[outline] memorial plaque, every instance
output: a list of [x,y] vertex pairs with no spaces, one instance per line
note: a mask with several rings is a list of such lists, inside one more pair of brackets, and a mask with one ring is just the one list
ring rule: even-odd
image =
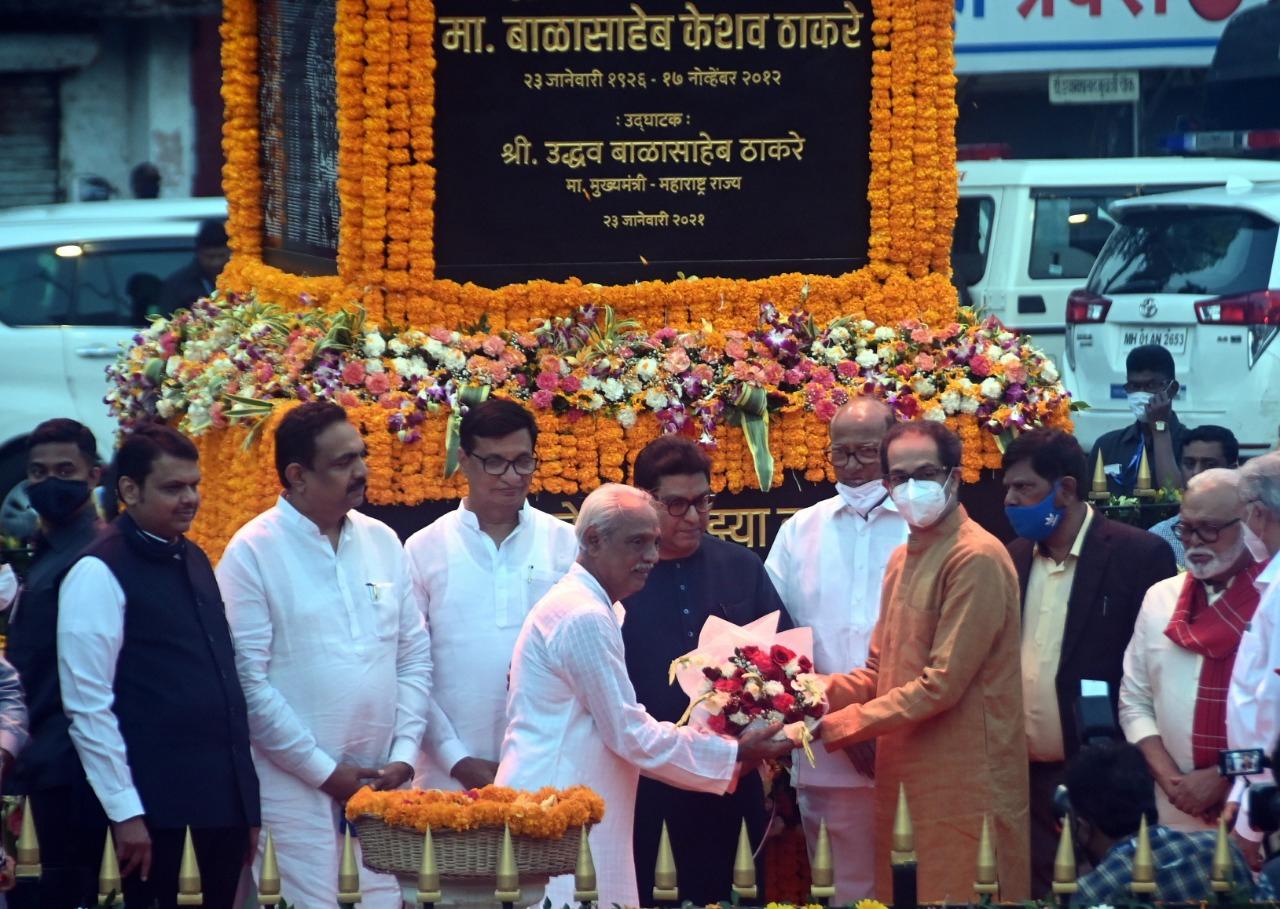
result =
[[434,134],[438,173],[435,218],[436,276],[493,287],[540,278],[559,281],[573,276],[607,285],[691,275],[754,278],[793,271],[842,274],[867,263],[871,31],[870,0],[636,0],[438,0],[437,11]]
[[263,262],[300,274],[336,273],[340,207],[337,186],[338,141],[335,18],[337,0],[259,0],[261,167],[262,172]]

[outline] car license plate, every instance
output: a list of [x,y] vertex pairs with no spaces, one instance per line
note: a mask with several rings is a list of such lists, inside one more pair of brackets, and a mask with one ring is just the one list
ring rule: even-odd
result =
[[1186,351],[1188,328],[1158,328],[1128,329],[1122,329],[1122,346],[1127,349],[1152,344],[1157,344],[1165,348],[1172,354],[1182,354]]

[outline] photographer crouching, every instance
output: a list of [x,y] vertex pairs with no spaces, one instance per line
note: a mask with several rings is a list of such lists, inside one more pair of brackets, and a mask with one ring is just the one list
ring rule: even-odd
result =
[[[1078,858],[1087,859],[1093,870],[1079,878],[1072,904],[1082,906],[1112,905],[1131,899],[1132,868],[1141,818],[1147,817],[1158,900],[1165,902],[1196,902],[1213,898],[1210,879],[1216,840],[1216,831],[1181,832],[1157,823],[1155,784],[1142,753],[1133,745],[1117,741],[1093,744],[1081,750],[1069,764],[1066,772],[1067,814]],[[1232,843],[1233,879],[1239,895],[1249,899],[1272,899],[1271,890],[1265,880],[1257,887],[1243,855]]]

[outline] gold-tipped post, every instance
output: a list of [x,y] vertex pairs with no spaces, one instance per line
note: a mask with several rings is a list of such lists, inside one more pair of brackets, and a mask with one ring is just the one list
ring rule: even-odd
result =
[[1053,869],[1052,892],[1062,906],[1068,905],[1072,895],[1077,892],[1077,865],[1069,820],[1064,820]]
[[653,900],[658,903],[667,902],[677,903],[679,899],[677,872],[666,823],[663,820],[654,876]]
[[513,845],[509,825],[504,825],[503,837],[496,872],[496,879],[495,898],[500,902],[506,904],[513,904],[521,899],[519,872],[515,858]]
[[338,887],[337,900],[340,905],[347,906],[353,906],[362,900],[360,885],[359,871],[355,858],[350,829],[346,828],[344,832],[344,840],[338,879]]
[[422,858],[419,869],[417,885],[417,902],[424,907],[432,906],[442,898],[439,872],[435,855],[432,831],[429,825],[424,832]]
[[261,869],[258,885],[258,902],[261,907],[275,906],[279,905],[282,899],[280,878],[277,858],[272,834],[269,828],[265,831],[266,838]]
[[811,898],[820,905],[835,897],[833,851],[831,847],[829,833],[823,817],[820,822],[818,835],[811,864]]
[[892,834],[890,858],[894,909],[916,909],[918,902],[917,858],[914,848],[914,831],[909,812],[904,785],[900,784]]
[[1222,896],[1231,892],[1234,885],[1234,865],[1230,848],[1225,818],[1220,816],[1216,837],[1214,854],[1211,869],[1210,882],[1212,891]]
[[740,900],[755,900],[758,894],[755,863],[745,818],[741,824],[732,875],[732,888],[734,896]]
[[98,883],[98,902],[100,906],[109,907],[123,904],[120,872],[117,855],[111,830],[108,828],[105,838],[104,849],[100,867]]
[[185,832],[184,842],[178,877],[178,890],[176,902],[177,906],[203,906],[202,884],[190,827],[188,826]]
[[999,892],[997,863],[990,830],[990,820],[988,815],[984,814],[979,843],[976,877],[974,887],[975,893],[981,897],[994,899]]
[[1095,502],[1106,502],[1110,497],[1101,450],[1096,460],[1089,495],[1089,499]]
[[1150,463],[1144,446],[1140,456],[1134,491],[1134,495],[1139,498],[1146,499],[1155,497]]
[[597,901],[599,897],[596,871],[589,843],[588,830],[585,824],[581,828],[579,848],[574,877],[574,884],[575,888],[574,899],[581,905],[585,907]]
[[1144,814],[1140,822],[1136,848],[1132,864],[1132,881],[1130,887],[1132,893],[1139,897],[1155,893],[1157,889],[1154,877],[1153,855],[1150,843],[1147,821]]
[[28,796],[23,802],[20,833],[16,843],[16,861],[15,876],[21,879],[39,879],[42,872],[40,850],[32,810],[31,801]]

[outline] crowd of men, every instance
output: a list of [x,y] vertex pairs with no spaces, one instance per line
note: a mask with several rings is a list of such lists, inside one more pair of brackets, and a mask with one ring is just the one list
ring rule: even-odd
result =
[[[1242,780],[1234,789],[1217,768],[1225,748],[1272,749],[1280,729],[1280,567],[1280,454],[1260,455],[1239,468],[1236,440],[1220,428],[1183,429],[1170,408],[1177,389],[1167,351],[1139,347],[1128,363],[1135,424],[1101,439],[1091,456],[1066,432],[1041,428],[1020,435],[1004,452],[1005,511],[1018,538],[1006,546],[972,520],[958,500],[962,442],[940,422],[900,422],[881,400],[855,398],[831,420],[829,453],[836,493],[788,519],[765,560],[706,533],[714,498],[707,454],[684,436],[661,436],[637,455],[630,485],[606,484],[585,497],[572,526],[531,507],[527,497],[538,462],[538,423],[520,404],[492,398],[463,414],[459,444],[468,493],[456,508],[401,543],[390,527],[360,512],[368,479],[363,438],[337,404],[315,402],[290,409],[272,439],[281,497],[234,534],[216,568],[186,534],[201,504],[199,452],[184,435],[158,424],[125,435],[113,468],[122,514],[103,525],[92,496],[102,477],[91,432],[69,419],[42,423],[28,444],[28,495],[41,520],[40,539],[9,616],[8,665],[0,673],[0,752],[5,790],[29,796],[43,854],[43,879],[10,893],[11,905],[56,908],[91,905],[106,830],[117,845],[127,905],[174,906],[184,830],[191,827],[208,907],[231,907],[263,859],[262,827],[271,830],[286,900],[305,909],[334,905],[346,800],[359,789],[590,786],[606,798],[606,818],[590,832],[603,904],[648,904],[660,827],[668,825],[683,897],[701,905],[726,898],[740,824],[758,846],[768,827],[758,765],[792,750],[775,725],[731,738],[676,724],[688,701],[667,675],[712,614],[741,625],[776,611],[781,627],[812,627],[815,670],[826,678],[830,711],[817,729],[816,763],[793,762],[798,807],[811,849],[825,820],[835,855],[837,901],[891,897],[889,849],[900,787],[915,819],[920,900],[960,902],[971,896],[979,830],[990,820],[1002,899],[1046,896],[1062,824],[1070,828],[1081,863],[1081,905],[1125,899],[1140,820],[1150,821],[1160,899],[1206,899],[1216,823],[1225,814],[1235,825],[1236,884],[1250,894],[1262,859]],[[1161,484],[1186,489],[1179,516],[1149,532],[1110,520],[1087,501],[1095,463],[1122,493],[1146,451]],[[1093,743],[1078,714],[1083,690],[1102,692],[1126,738]],[[362,869],[363,906],[399,906],[396,880]],[[572,881],[552,880],[552,904],[571,903]]]

